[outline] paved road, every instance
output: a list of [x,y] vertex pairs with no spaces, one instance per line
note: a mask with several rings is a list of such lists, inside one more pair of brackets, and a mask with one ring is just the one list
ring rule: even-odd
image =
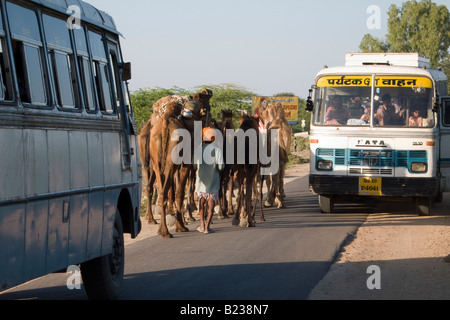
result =
[[[194,231],[182,234],[175,234],[175,239],[165,240],[158,237],[152,237],[132,244],[126,247],[126,272],[123,292],[120,298],[125,300],[305,300],[313,288],[327,273],[344,241],[366,220],[367,214],[359,206],[346,208],[345,214],[321,215],[318,210],[317,198],[308,191],[308,177],[303,177],[286,185],[287,201],[287,208],[282,210],[273,208],[264,210],[268,222],[258,224],[256,228],[246,229],[231,226],[231,220],[214,220],[213,228],[215,233],[205,235]],[[46,276],[1,295],[0,300],[11,299],[87,299],[83,291],[69,291],[65,285],[67,276],[63,274]],[[190,230],[195,230],[199,224],[190,224]]]

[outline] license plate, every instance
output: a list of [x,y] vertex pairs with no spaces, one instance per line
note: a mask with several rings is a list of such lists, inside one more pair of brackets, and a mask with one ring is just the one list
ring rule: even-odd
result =
[[382,178],[362,177],[360,179],[360,195],[375,196],[382,196]]

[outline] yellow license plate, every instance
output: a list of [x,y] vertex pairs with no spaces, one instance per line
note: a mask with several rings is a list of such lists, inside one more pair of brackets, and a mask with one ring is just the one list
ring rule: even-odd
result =
[[375,196],[382,196],[382,178],[365,177],[361,177],[360,180],[360,195]]

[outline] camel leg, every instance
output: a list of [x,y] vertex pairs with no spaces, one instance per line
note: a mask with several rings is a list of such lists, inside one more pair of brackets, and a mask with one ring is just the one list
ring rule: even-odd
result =
[[220,192],[219,197],[219,204],[220,208],[219,215],[219,219],[225,219],[229,218],[227,213],[226,211],[228,206],[227,195],[227,188],[228,182],[230,179],[230,173],[228,169],[225,169],[225,170],[222,175],[221,180]]
[[247,223],[247,227],[255,227],[254,215],[256,207],[254,205],[252,209],[253,195],[253,185],[254,179],[255,178],[250,175],[249,174],[246,180],[246,196],[245,194],[246,202]]
[[281,166],[280,170],[281,170],[280,180],[281,196],[283,200],[287,197],[286,196],[284,186],[284,179],[286,167],[286,165],[284,162]]
[[278,208],[285,208],[284,201],[281,190],[282,190],[281,181],[281,172],[279,171],[275,176],[275,184],[274,188],[276,193],[275,196],[275,203],[276,203]]
[[260,212],[260,220],[261,222],[265,222],[266,220],[263,211],[263,188],[264,178],[258,171],[259,179],[259,193],[258,198],[259,196]]
[[187,179],[189,174],[190,168],[182,164],[179,171],[179,180],[177,185],[175,198],[176,210],[176,232],[187,232],[190,230],[185,227],[182,214],[185,195],[185,188]]
[[232,225],[237,226],[240,224],[240,217],[243,207],[242,203],[244,202],[243,195],[243,186],[244,185],[240,184],[238,190],[239,194],[236,200],[236,209],[234,214],[234,218],[232,222]]
[[151,170],[150,174],[147,179],[148,183],[146,189],[147,187],[147,209],[145,218],[148,222],[150,224],[157,224],[156,220],[154,218],[152,210],[153,200],[153,192],[154,183],[156,179],[156,176],[153,170]]
[[233,206],[233,190],[234,184],[232,176],[232,173],[228,182],[228,194],[227,209],[227,213],[225,214],[233,216],[234,215]]
[[195,189],[194,190],[195,180],[195,170],[191,169],[189,174],[188,185],[187,208],[188,206],[188,217],[186,220],[189,222],[195,222],[196,220],[193,216],[192,212],[198,210],[198,209],[195,203],[194,197],[194,193]]
[[266,207],[272,207],[274,204],[275,197],[274,194],[274,176],[272,175],[266,177],[267,195],[266,201],[264,205]]
[[162,205],[161,210],[162,208],[161,217],[161,222],[158,233],[160,234],[162,238],[168,239],[169,238],[173,238],[173,235],[169,232],[166,221],[166,214],[168,193],[170,188],[172,184],[172,180],[173,174],[171,169],[167,175],[165,175],[165,177],[164,186],[161,193],[162,199]]
[[[198,209],[196,205],[195,194],[196,175],[196,171],[193,167],[191,170],[189,181],[190,179],[190,195],[189,195],[191,206],[192,204],[192,211],[197,211]],[[195,221],[194,217],[193,219],[192,217],[193,221]]]
[[[237,204],[237,206],[232,223],[233,226],[237,226],[240,224],[240,220],[239,217],[241,213],[242,205],[244,199],[243,198],[243,191],[244,187],[243,182],[244,182],[242,176],[243,178],[243,171],[242,174],[238,174],[238,196],[236,200]],[[232,194],[232,189],[230,191]]]

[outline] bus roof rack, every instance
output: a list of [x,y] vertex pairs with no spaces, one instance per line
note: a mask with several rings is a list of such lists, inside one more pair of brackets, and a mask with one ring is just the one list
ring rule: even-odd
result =
[[346,66],[378,65],[405,66],[411,67],[426,68],[430,68],[430,59],[418,53],[346,53]]
[[98,26],[109,30],[117,34],[120,34],[117,29],[116,25],[112,17],[107,13],[96,8],[90,4],[85,2],[81,0],[30,0],[33,2],[40,5],[53,9],[69,16],[72,15],[72,10],[69,9],[70,6],[76,6],[80,8],[81,20]]

